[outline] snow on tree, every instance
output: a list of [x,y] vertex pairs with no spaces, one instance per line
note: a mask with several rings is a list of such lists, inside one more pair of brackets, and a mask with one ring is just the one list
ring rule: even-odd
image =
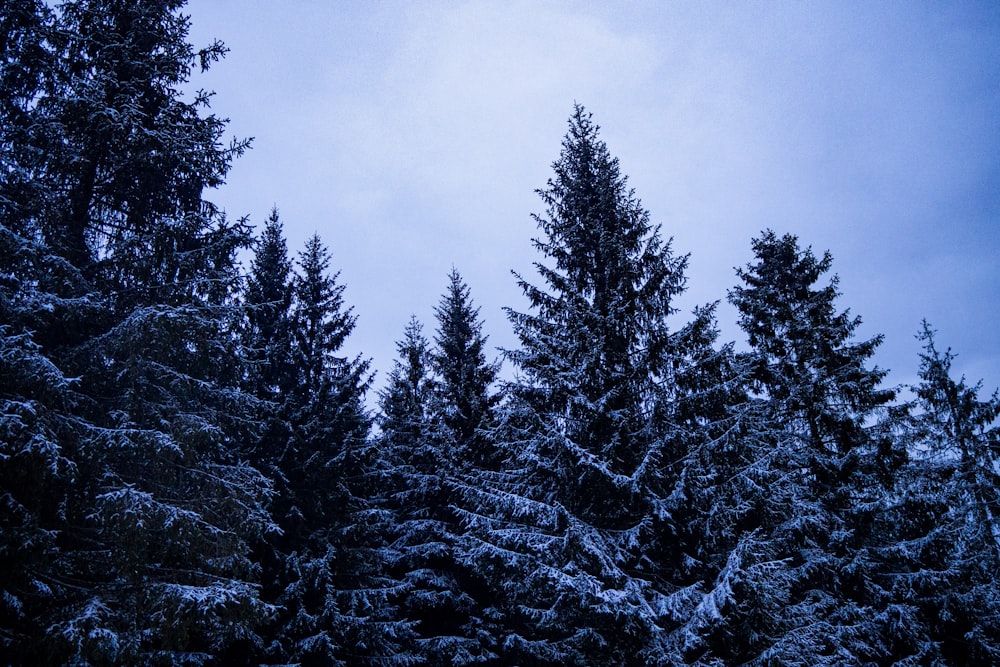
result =
[[[396,343],[398,357],[389,375],[386,387],[380,393],[380,413],[379,424],[383,434],[383,446],[387,451],[403,455],[414,461],[420,459],[413,453],[431,438],[432,422],[435,416],[433,402],[434,383],[430,375],[428,343],[422,332],[423,325],[412,315],[404,330],[403,339]],[[436,463],[433,457],[428,463]]]
[[[789,664],[837,664],[875,660],[880,656],[881,612],[885,599],[871,551],[878,538],[873,531],[901,455],[878,420],[895,393],[880,386],[886,371],[867,366],[882,336],[858,342],[853,338],[861,319],[836,309],[837,278],[818,284],[833,262],[829,252],[817,258],[810,248],[801,249],[794,235],[779,236],[769,229],[753,241],[756,262],[736,271],[744,283],[729,293],[752,348],[748,358],[751,387],[760,399],[752,401],[750,415],[756,425],[748,434],[767,483],[759,535],[765,542],[760,561],[773,563],[772,582],[759,581],[747,593],[783,601],[782,605],[755,619],[757,626],[743,629],[756,633],[748,648],[762,662],[777,660]],[[730,621],[733,627],[754,617],[746,614],[754,608],[745,602]]]
[[543,236],[533,242],[548,263],[536,263],[544,288],[517,277],[531,307],[531,312],[507,311],[522,346],[506,353],[520,374],[509,386],[500,446],[507,463],[498,470],[480,469],[463,487],[463,518],[470,529],[469,564],[487,577],[502,631],[496,640],[504,660],[549,664],[653,664],[667,660],[664,629],[698,604],[688,585],[671,582],[673,565],[655,562],[643,553],[670,521],[665,504],[673,482],[666,463],[672,428],[659,417],[679,409],[679,374],[693,359],[682,345],[683,331],[672,332],[666,321],[674,312],[673,300],[684,290],[687,258],[675,256],[626,182],[589,114],[577,105],[547,188],[538,191],[547,211],[535,217]]
[[460,478],[471,466],[488,460],[493,449],[488,432],[496,399],[491,392],[497,366],[486,361],[480,321],[466,285],[454,269],[437,311],[438,323],[434,348],[430,350],[417,320],[411,319],[398,346],[399,356],[382,397],[381,441],[386,463],[389,493],[385,503],[395,517],[388,532],[391,568],[403,585],[399,601],[401,617],[413,625],[414,653],[429,664],[475,664],[495,657],[489,620],[481,617],[485,602],[474,595],[482,589],[479,573],[463,564],[464,534],[455,506],[462,500],[455,490]]
[[[744,354],[719,341],[714,304],[696,308],[690,321],[672,326],[687,264],[653,225],[585,109],[576,105],[552,176],[540,194],[538,284],[516,275],[529,307],[507,311],[520,345],[505,353],[517,376],[496,393],[499,364],[488,359],[483,325],[466,284],[454,269],[437,308],[433,344],[412,318],[379,405],[377,434],[365,405],[370,362],[342,351],[356,324],[328,250],[316,234],[293,262],[275,209],[255,241],[245,220],[230,222],[207,198],[250,142],[224,140],[226,121],[209,112],[210,93],[186,90],[192,76],[226,54],[221,42],[196,51],[189,43],[183,0],[6,0],[0,13],[0,601],[0,652],[10,664],[177,664],[181,663],[647,665],[1000,664],[1000,492],[1000,398],[952,376],[953,354],[939,349],[926,322],[916,398],[898,407],[871,360],[882,339],[856,340],[860,319],[840,310],[831,257],[768,230],[753,241],[754,257],[729,295],[752,349]],[[251,246],[256,252],[245,276],[236,257]]]
[[330,253],[317,235],[313,235],[300,254],[292,283],[294,298],[292,313],[291,354],[297,378],[285,403],[293,437],[278,463],[295,497],[286,520],[286,540],[323,550],[338,525],[342,525],[357,498],[351,487],[370,426],[370,418],[363,404],[363,397],[368,385],[368,361],[360,358],[350,359],[338,354],[355,325],[354,311],[343,303],[344,285],[338,284],[339,273],[329,274]]
[[66,438],[72,432],[74,396],[72,382],[48,359],[33,338],[33,329],[45,320],[36,313],[46,313],[58,296],[35,286],[46,283],[43,276],[54,267],[35,262],[45,253],[35,242],[15,234],[4,222],[0,222],[0,562],[5,563],[0,570],[0,646],[13,662],[27,661],[29,656],[44,655],[44,639],[41,632],[53,605],[58,605],[68,583],[65,559],[60,552],[59,541],[64,524],[68,493],[74,474],[76,453]]
[[239,278],[233,254],[248,241],[244,226],[228,224],[203,197],[205,189],[221,183],[232,160],[246,144],[219,145],[226,122],[205,113],[209,96],[200,93],[187,103],[182,89],[195,65],[205,67],[224,52],[218,43],[197,54],[186,41],[187,19],[177,11],[182,3],[103,2],[95,0],[63,3],[51,11],[40,3],[20,2],[3,15],[4,28],[20,49],[5,68],[4,86],[21,90],[4,103],[5,118],[16,121],[4,135],[4,160],[13,198],[4,198],[5,239],[18,245],[15,279],[49,276],[16,295],[21,323],[4,333],[12,370],[27,360],[41,372],[36,381],[70,397],[45,402],[63,413],[57,434],[58,456],[72,462],[56,515],[46,517],[47,535],[58,540],[58,568],[48,570],[52,599],[30,638],[14,637],[14,656],[38,640],[50,661],[202,662],[221,651],[255,643],[254,625],[268,611],[258,596],[247,543],[270,529],[268,481],[238,459],[236,445],[250,429],[246,401],[237,387],[242,365],[230,335],[238,318],[233,299]]
[[980,398],[981,383],[969,386],[964,378],[954,379],[951,369],[955,354],[937,348],[933,329],[925,321],[918,337],[924,344],[919,373],[920,382],[911,388],[916,399],[904,406],[897,436],[907,445],[910,459],[900,475],[885,529],[890,538],[883,552],[888,578],[893,582],[893,624],[885,639],[896,653],[915,662],[947,665],[994,664],[1000,661],[1000,618],[996,615],[1000,598],[996,574],[1000,568],[1000,428],[995,424],[1000,411],[1000,399],[995,393],[986,400]]
[[450,431],[456,450],[452,457],[461,464],[472,462],[484,465],[494,456],[488,433],[493,425],[493,411],[499,400],[499,396],[491,392],[499,370],[499,363],[487,360],[486,351],[487,338],[482,332],[482,322],[479,318],[479,308],[474,306],[468,287],[457,270],[452,269],[446,291],[435,310],[438,323],[434,349],[431,353],[432,366],[439,379],[437,390],[445,424]]
[[51,325],[51,319],[65,299],[80,296],[78,271],[52,255],[38,239],[37,212],[45,191],[35,177],[40,159],[27,143],[34,131],[33,106],[42,89],[43,78],[52,67],[52,55],[45,42],[52,23],[51,10],[39,2],[7,3],[0,21],[0,133],[0,397],[0,563],[0,651],[13,663],[24,663],[32,656],[45,656],[44,627],[53,605],[58,606],[63,595],[67,564],[58,544],[65,521],[65,509],[75,464],[75,451],[65,439],[74,420],[72,381],[53,363],[37,341],[37,332]]
[[448,481],[453,466],[443,433],[442,417],[434,399],[435,383],[430,374],[430,352],[419,321],[412,316],[397,347],[398,355],[380,398],[381,505],[390,517],[384,536],[386,545],[383,551],[388,570],[400,582],[394,600],[399,618],[411,628],[410,652],[431,664],[448,664],[452,657],[457,665],[469,649],[448,625],[456,612],[455,582],[450,564],[455,541],[449,519]]
[[285,567],[278,577],[280,611],[270,658],[307,664],[378,664],[397,653],[406,627],[388,618],[388,598],[396,584],[384,576],[377,535],[370,534],[384,525],[368,519],[379,514],[372,506],[375,453],[368,436],[372,421],[364,405],[364,394],[370,383],[367,360],[342,356],[341,349],[356,324],[352,308],[344,306],[344,285],[338,283],[339,273],[329,273],[330,254],[318,235],[313,235],[299,255],[292,280],[291,332],[290,339],[293,378],[278,410],[288,429],[288,442],[273,463],[281,478],[281,493],[275,503],[275,515],[284,533],[276,543]]
[[258,396],[271,401],[280,402],[283,396],[287,396],[295,386],[291,355],[292,263],[288,256],[287,246],[278,212],[275,207],[267,219],[256,243],[255,253],[247,283],[244,303],[247,313],[246,343],[251,387]]

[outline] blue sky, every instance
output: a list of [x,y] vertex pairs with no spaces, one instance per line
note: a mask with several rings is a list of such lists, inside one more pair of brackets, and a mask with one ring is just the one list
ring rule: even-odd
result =
[[[798,235],[802,244],[832,251],[843,294],[840,304],[865,319],[860,335],[886,334],[878,359],[894,383],[914,381],[920,348],[914,337],[924,317],[939,331],[939,344],[958,352],[957,369],[992,392],[1000,379],[1000,3],[831,2],[366,2],[194,0],[188,5],[196,47],[219,37],[232,53],[191,85],[216,91],[214,110],[231,119],[231,134],[255,137],[253,150],[237,162],[225,187],[211,196],[234,217],[247,215],[257,224],[277,205],[294,253],[315,230],[329,246],[359,320],[349,350],[370,356],[383,379],[411,312],[433,331],[433,311],[453,265],[467,278],[494,346],[516,346],[501,307],[527,307],[509,271],[532,275],[534,223],[529,215],[543,209],[534,191],[547,180],[575,100],[589,108],[643,204],[679,253],[692,253],[684,308],[722,298],[736,281],[733,268],[751,261],[750,239],[765,227]],[[724,303],[719,312],[724,339],[740,340],[734,311]]]

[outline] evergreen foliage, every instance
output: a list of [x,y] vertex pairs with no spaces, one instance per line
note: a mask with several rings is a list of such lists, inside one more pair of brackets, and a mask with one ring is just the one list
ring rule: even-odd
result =
[[522,345],[507,354],[522,374],[509,388],[501,448],[509,463],[498,471],[484,470],[464,488],[467,520],[475,537],[469,559],[475,569],[488,574],[505,635],[496,638],[505,662],[541,664],[645,664],[668,659],[663,655],[664,627],[691,598],[643,552],[668,520],[664,503],[673,481],[665,464],[670,439],[662,412],[676,408],[677,370],[687,362],[683,331],[670,332],[666,319],[675,312],[672,302],[683,291],[686,257],[675,257],[619,171],[589,114],[577,105],[549,186],[539,192],[547,213],[535,217],[544,236],[533,243],[551,264],[535,264],[547,287],[539,287],[517,277],[534,312],[507,311]]
[[258,239],[244,298],[247,320],[246,344],[249,366],[249,388],[260,397],[278,404],[296,388],[295,368],[291,357],[292,315],[292,266],[277,209],[275,207],[267,219]]
[[57,544],[66,522],[67,502],[76,467],[73,443],[73,383],[47,358],[34,339],[33,329],[40,324],[38,312],[46,313],[58,296],[36,287],[42,274],[34,261],[41,253],[36,245],[0,223],[0,409],[0,564],[0,648],[14,659],[40,652],[44,639],[41,630],[61,603],[69,565]]
[[[279,404],[272,434],[286,439],[275,443],[273,467],[283,486],[274,510],[283,533],[276,546],[282,571],[277,573],[279,614],[272,658],[304,664],[364,664],[368,657],[375,661],[398,650],[395,631],[386,614],[387,586],[378,570],[379,563],[366,519],[371,510],[369,499],[374,457],[368,438],[371,420],[364,405],[364,394],[370,382],[367,359],[342,357],[341,350],[356,321],[351,308],[344,306],[344,286],[337,282],[338,273],[329,273],[330,254],[318,235],[311,236],[300,254],[290,281],[291,305],[287,338],[278,326],[269,341],[278,343],[267,360],[273,370],[287,358],[289,376],[276,375]],[[260,249],[270,255],[272,295],[283,294],[280,266],[281,250],[280,231],[272,214]],[[279,324],[285,312],[277,309]]]
[[204,189],[220,183],[243,144],[219,145],[225,122],[204,113],[207,95],[184,102],[181,89],[194,65],[206,66],[223,51],[218,44],[197,55],[186,42],[187,23],[175,3],[66,2],[53,11],[33,3],[19,3],[12,13],[15,39],[30,57],[3,73],[15,95],[4,113],[17,122],[3,144],[12,197],[5,200],[5,242],[13,245],[16,277],[29,279],[40,269],[56,278],[14,288],[9,302],[18,312],[3,331],[11,370],[38,369],[33,384],[11,388],[15,397],[28,390],[60,412],[59,427],[39,409],[38,435],[57,434],[53,448],[40,439],[48,480],[42,479],[61,509],[38,514],[57,559],[41,560],[49,613],[21,634],[13,633],[13,654],[54,662],[170,663],[207,661],[215,653],[259,641],[253,627],[268,610],[259,598],[248,544],[271,528],[267,507],[271,483],[239,460],[234,447],[249,427],[247,405],[237,386],[240,364],[230,333],[238,316],[233,299],[239,278],[234,253],[248,242],[244,226],[228,224],[202,197]]
[[[430,342],[415,317],[406,325],[374,418],[366,406],[371,362],[343,352],[357,319],[318,234],[292,259],[276,208],[254,239],[245,218],[231,223],[206,197],[250,143],[224,140],[226,121],[210,113],[208,92],[186,90],[192,76],[226,54],[219,41],[199,51],[190,46],[183,0],[4,0],[0,6],[0,654],[5,664],[596,665],[1000,665],[1000,398],[953,376],[954,354],[940,350],[927,323],[913,400],[898,403],[872,359],[883,337],[857,340],[861,320],[841,308],[830,253],[816,254],[793,235],[763,231],[729,295],[750,348],[741,354],[719,337],[714,303],[675,323],[689,258],[675,254],[631,189],[588,112],[577,104],[542,198],[536,283],[517,275],[528,309],[506,311],[520,344],[506,353],[515,375],[501,387],[471,290],[455,269],[434,311],[437,327]],[[246,271],[237,259],[253,249]]]
[[439,380],[437,391],[443,413],[444,424],[449,430],[455,451],[453,456],[460,466],[470,463],[487,466],[495,457],[489,440],[489,432],[493,426],[493,411],[499,401],[499,395],[491,393],[499,370],[499,363],[488,361],[486,355],[487,338],[482,332],[483,324],[479,317],[479,309],[473,305],[468,287],[457,270],[452,269],[446,291],[435,310],[438,327],[435,339],[435,350],[431,352],[431,363]]
[[836,276],[824,285],[818,283],[833,263],[828,252],[818,259],[809,248],[800,249],[796,237],[766,231],[752,243],[757,262],[737,271],[744,284],[733,289],[730,295],[753,350],[748,357],[751,385],[759,398],[752,403],[761,423],[753,438],[764,438],[757,448],[768,475],[766,514],[770,521],[760,527],[766,536],[768,559],[781,562],[773,574],[776,584],[762,593],[781,602],[759,630],[760,660],[812,665],[872,662],[883,653],[878,638],[884,597],[869,548],[880,538],[873,531],[894,472],[902,457],[877,422],[894,393],[879,386],[886,372],[867,365],[882,337],[856,342],[852,336],[862,321],[847,311],[838,312],[834,301],[839,295]]
[[449,664],[449,652],[460,665],[459,655],[468,650],[447,622],[455,612],[454,594],[456,587],[449,563],[455,540],[449,514],[449,479],[452,467],[443,433],[443,425],[434,394],[436,387],[430,373],[428,344],[418,319],[411,317],[397,346],[398,356],[385,388],[380,394],[381,447],[384,467],[382,507],[390,511],[391,517],[386,535],[388,568],[399,582],[396,599],[399,617],[412,629],[412,653],[431,664]]
[[292,441],[282,455],[280,468],[297,495],[292,513],[295,517],[285,530],[289,540],[309,542],[319,549],[330,536],[322,532],[338,523],[352,506],[350,484],[370,426],[370,421],[363,404],[363,395],[368,383],[367,370],[369,363],[359,358],[351,359],[337,355],[356,323],[351,308],[343,307],[344,286],[337,283],[338,274],[328,275],[329,253],[318,236],[313,235],[300,255],[292,285],[294,300],[292,315],[291,356],[296,376],[286,400],[288,417],[292,430]]
[[995,664],[1000,658],[1000,618],[997,614],[997,602],[1000,598],[996,574],[1000,565],[1000,430],[996,425],[1000,402],[996,392],[986,400],[980,399],[981,383],[971,386],[952,376],[953,353],[936,347],[934,330],[924,321],[918,337],[924,343],[919,372],[920,383],[910,388],[916,398],[904,407],[899,436],[906,442],[911,458],[898,479],[897,494],[887,522],[887,532],[894,537],[885,550],[887,569],[892,586],[895,618],[892,647],[897,654],[925,664]]
[[[429,469],[439,468],[442,462],[436,459],[445,452],[438,452],[433,440],[438,438],[434,400],[435,383],[430,375],[428,343],[422,332],[423,325],[412,315],[404,331],[403,338],[397,344],[398,357],[389,376],[385,389],[380,392],[380,415],[379,424],[382,430],[383,450],[388,458],[398,455],[414,462],[419,461]],[[428,447],[426,458],[417,454],[417,449]],[[398,472],[402,463],[397,461],[392,463],[394,471]]]
[[387,460],[390,494],[385,505],[394,511],[393,525],[389,528],[392,569],[403,584],[399,605],[402,618],[413,624],[414,653],[428,664],[472,665],[495,657],[488,619],[483,618],[483,609],[490,601],[482,599],[480,576],[462,562],[466,550],[465,535],[456,508],[463,501],[457,491],[471,468],[491,459],[493,448],[490,431],[496,398],[491,392],[498,366],[485,360],[485,337],[467,286],[454,269],[437,311],[438,327],[434,349],[429,349],[418,322],[412,318],[398,346],[399,356],[381,398],[383,450]]
[[45,625],[61,606],[68,564],[58,548],[75,468],[76,451],[72,444],[75,400],[72,381],[54,364],[38,342],[38,332],[51,326],[51,319],[64,302],[80,294],[78,271],[52,254],[38,239],[37,210],[46,193],[35,177],[41,159],[28,141],[34,132],[34,106],[55,63],[47,41],[54,19],[52,11],[39,1],[8,2],[0,14],[0,147],[0,565],[0,652],[21,663],[33,654],[42,654]]

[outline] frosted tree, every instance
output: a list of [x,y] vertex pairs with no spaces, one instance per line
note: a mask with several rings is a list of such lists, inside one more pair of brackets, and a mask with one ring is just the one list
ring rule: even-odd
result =
[[343,303],[344,285],[338,284],[339,273],[329,274],[330,253],[317,235],[312,235],[299,256],[293,281],[292,344],[291,354],[296,376],[286,408],[293,433],[292,440],[282,455],[279,464],[293,491],[294,502],[286,520],[286,539],[323,550],[333,537],[331,533],[353,507],[356,494],[350,487],[370,426],[370,419],[364,407],[363,398],[369,380],[367,374],[369,362],[359,357],[352,359],[340,355],[340,351],[355,325],[354,311]]
[[950,350],[941,351],[936,345],[934,332],[925,321],[918,337],[924,344],[919,373],[920,382],[911,388],[916,398],[906,406],[898,436],[907,444],[911,459],[899,477],[897,494],[884,529],[891,538],[885,550],[887,577],[893,582],[894,622],[885,644],[900,659],[940,665],[993,664],[1000,660],[1000,595],[996,575],[1000,565],[1000,430],[996,425],[1000,401],[995,393],[984,401],[980,396],[981,384],[971,385],[953,377],[952,366],[955,356]]
[[0,21],[0,41],[4,44],[0,58],[0,187],[0,318],[0,546],[0,651],[14,664],[25,664],[31,656],[44,655],[44,625],[66,591],[61,585],[68,567],[57,546],[64,524],[64,513],[77,453],[63,438],[74,420],[72,382],[52,362],[37,340],[39,331],[51,327],[51,317],[65,300],[81,294],[79,272],[55,256],[39,239],[37,213],[46,192],[35,176],[42,160],[31,148],[30,138],[37,129],[34,122],[34,101],[42,92],[42,81],[53,65],[46,39],[52,24],[51,10],[40,2],[7,3]]
[[[238,386],[243,364],[231,334],[240,316],[234,298],[239,279],[233,254],[248,243],[246,228],[227,223],[202,196],[221,181],[245,143],[220,144],[226,123],[207,112],[208,94],[185,95],[183,89],[194,67],[205,67],[225,51],[219,43],[197,53],[186,41],[188,21],[178,12],[182,2],[64,2],[52,11],[40,3],[20,2],[4,7],[2,26],[17,48],[5,52],[4,86],[22,87],[4,106],[5,119],[15,122],[4,130],[5,226],[16,253],[9,257],[19,286],[13,294],[18,317],[5,332],[11,385],[5,393],[39,416],[23,423],[38,432],[31,440],[47,460],[48,480],[59,479],[63,486],[45,488],[60,509],[43,521],[46,539],[58,539],[59,557],[29,566],[48,580],[46,614],[34,617],[30,636],[13,635],[12,655],[53,662],[203,662],[222,651],[239,652],[259,641],[253,629],[268,610],[259,598],[248,544],[270,530],[268,481],[239,460],[236,444],[253,430],[247,403]],[[28,366],[42,372],[27,384]]]
[[317,234],[312,236],[299,256],[292,277],[291,356],[294,377],[280,410],[289,430],[288,442],[274,461],[283,486],[274,511],[284,533],[276,545],[284,560],[284,570],[279,577],[281,607],[271,659],[309,664],[367,664],[368,659],[380,664],[399,650],[397,625],[387,615],[387,598],[394,584],[383,576],[376,537],[369,532],[383,526],[368,519],[378,514],[371,505],[375,455],[367,436],[372,422],[363,402],[370,379],[367,359],[343,356],[342,347],[356,325],[353,309],[344,305],[344,286],[338,282],[339,273],[330,273],[330,253]]
[[0,573],[0,648],[13,664],[25,664],[34,656],[45,655],[44,627],[71,587],[72,564],[68,562],[58,544],[65,527],[66,506],[79,454],[70,439],[75,424],[73,383],[52,362],[34,340],[33,329],[44,325],[45,315],[60,297],[44,288],[46,277],[58,277],[60,267],[41,261],[46,250],[0,222],[0,327],[0,515],[0,559],[5,564]]
[[379,423],[392,447],[408,450],[415,449],[420,442],[429,439],[428,432],[432,409],[433,382],[429,374],[429,353],[427,341],[422,332],[423,325],[413,315],[405,328],[403,338],[396,344],[398,357],[388,378],[386,387],[380,394],[380,403],[381,414]]
[[462,500],[455,490],[466,470],[488,459],[493,450],[488,430],[493,421],[492,410],[497,398],[491,393],[497,366],[486,361],[484,349],[486,340],[467,286],[456,271],[451,272],[447,289],[436,312],[439,324],[434,349],[429,349],[416,320],[411,320],[398,347],[399,357],[382,400],[383,447],[388,459],[392,493],[387,502],[395,517],[390,547],[394,556],[392,568],[404,585],[399,602],[403,618],[414,624],[415,652],[430,664],[475,664],[494,656],[489,622],[482,618],[483,601],[472,594],[481,590],[479,573],[463,563],[464,532],[454,506]]
[[493,411],[499,400],[499,396],[491,392],[499,370],[499,363],[487,359],[486,352],[487,338],[483,333],[478,307],[473,304],[469,288],[457,270],[453,269],[448,277],[448,286],[435,311],[438,325],[434,349],[431,354],[432,365],[439,379],[438,390],[445,424],[450,431],[455,450],[453,457],[462,465],[469,461],[485,466],[493,456],[488,432],[493,425]]
[[278,212],[275,207],[267,219],[256,243],[255,253],[247,283],[245,301],[247,316],[246,344],[249,367],[249,385],[259,397],[278,403],[290,394],[296,385],[292,366],[291,351],[292,263],[288,256],[287,246]]
[[432,664],[459,664],[469,649],[450,626],[456,612],[456,587],[451,566],[455,541],[449,505],[449,480],[454,468],[445,438],[441,412],[435,399],[436,384],[430,372],[430,352],[419,322],[412,316],[397,347],[398,356],[385,388],[380,395],[380,444],[383,457],[383,494],[380,505],[391,514],[385,535],[387,543],[385,551],[388,567],[400,584],[394,601],[398,606],[398,617],[412,627],[411,653]]
[[754,402],[754,427],[749,433],[770,496],[759,512],[768,519],[758,527],[767,538],[760,555],[773,564],[772,581],[749,587],[746,593],[782,601],[781,607],[770,607],[767,614],[746,615],[753,607],[747,604],[730,619],[734,627],[752,620],[755,625],[742,628],[748,648],[759,660],[812,665],[875,660],[879,655],[881,583],[871,562],[872,530],[881,513],[894,471],[903,456],[878,422],[894,393],[879,386],[886,372],[868,364],[882,336],[856,342],[853,336],[861,321],[836,307],[838,278],[819,283],[833,262],[829,252],[818,258],[809,248],[800,249],[796,237],[766,231],[752,242],[756,261],[737,271],[744,283],[729,293],[753,351],[749,355],[751,385],[759,400]]
[[673,333],[666,322],[674,312],[673,300],[684,290],[686,258],[675,256],[625,181],[589,114],[577,105],[548,186],[538,192],[547,210],[535,218],[543,235],[533,243],[548,263],[536,262],[543,288],[517,276],[532,309],[528,312],[507,311],[522,346],[506,354],[519,370],[518,379],[511,384],[501,431],[503,465],[499,470],[479,469],[475,482],[463,486],[463,518],[470,527],[468,561],[488,576],[503,629],[496,639],[504,661],[538,664],[649,664],[667,660],[664,627],[675,623],[696,604],[696,594],[675,583],[674,563],[665,565],[647,557],[645,551],[672,520],[666,502],[675,479],[666,464],[672,448],[684,446],[668,422],[679,414],[680,379],[695,363],[682,342],[684,327]]

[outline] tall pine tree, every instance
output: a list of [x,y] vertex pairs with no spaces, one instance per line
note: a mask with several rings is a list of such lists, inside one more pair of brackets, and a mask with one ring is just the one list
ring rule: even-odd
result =
[[371,506],[374,455],[368,437],[371,421],[364,404],[364,394],[370,382],[367,360],[342,356],[342,347],[355,326],[353,311],[343,303],[344,286],[337,282],[338,273],[329,273],[330,253],[317,235],[313,235],[299,256],[292,282],[291,356],[294,380],[281,408],[291,434],[275,465],[282,478],[283,489],[277,504],[277,517],[284,532],[278,547],[284,558],[280,615],[273,658],[308,665],[377,663],[400,650],[398,639],[403,633],[387,614],[387,599],[394,584],[381,574],[377,540],[369,531],[382,525],[366,519],[375,512]]
[[418,322],[412,319],[398,345],[399,356],[382,399],[382,439],[391,491],[386,504],[394,513],[390,547],[394,555],[392,569],[403,583],[399,604],[402,617],[413,624],[415,654],[429,664],[477,664],[494,656],[491,622],[482,615],[486,605],[480,575],[463,560],[467,545],[456,508],[463,500],[456,490],[464,484],[471,468],[485,464],[494,465],[491,427],[497,399],[492,390],[498,366],[486,360],[482,325],[468,287],[454,269],[445,293],[436,311],[438,322],[434,349],[429,349]]
[[397,616],[412,629],[410,652],[419,660],[431,664],[460,664],[468,649],[448,626],[455,608],[453,575],[448,565],[455,540],[448,524],[448,481],[452,466],[444,445],[442,416],[435,399],[435,382],[430,370],[430,352],[419,321],[412,316],[397,347],[398,355],[385,388],[380,394],[381,507],[389,513],[385,532],[387,568],[399,582],[394,602],[398,607]]
[[[266,610],[257,593],[247,543],[269,529],[267,481],[237,458],[236,446],[252,429],[247,403],[237,387],[242,364],[231,333],[239,316],[233,299],[238,278],[234,253],[248,241],[244,227],[226,223],[203,197],[206,189],[219,184],[245,144],[219,145],[226,122],[207,113],[207,93],[186,100],[182,88],[194,67],[205,67],[225,51],[218,43],[197,54],[186,41],[188,20],[179,13],[182,3],[80,1],[63,3],[52,12],[37,3],[18,3],[3,19],[7,36],[16,34],[16,65],[6,69],[4,86],[24,93],[3,110],[15,122],[4,136],[5,175],[11,185],[3,216],[24,278],[47,263],[50,278],[38,283],[31,303],[22,287],[15,294],[21,319],[32,331],[9,329],[15,342],[51,370],[37,379],[65,396],[46,400],[65,415],[56,434],[57,460],[69,461],[57,513],[45,533],[58,547],[59,558],[46,562],[50,605],[28,636],[15,639],[14,657],[42,647],[32,660],[104,662],[198,662],[256,639],[252,627]],[[71,385],[59,377],[78,377]]]
[[[836,308],[838,277],[819,283],[833,263],[829,252],[817,257],[810,248],[800,249],[797,237],[766,231],[752,242],[756,261],[737,271],[744,283],[729,293],[752,349],[748,358],[751,386],[759,398],[751,404],[752,427],[747,436],[770,494],[759,515],[768,519],[758,527],[767,538],[759,556],[771,562],[771,582],[758,582],[745,593],[750,599],[781,600],[781,607],[768,607],[768,614],[747,616],[748,603],[729,620],[735,626],[755,622],[742,630],[747,647],[759,660],[812,665],[873,661],[880,658],[884,597],[871,552],[877,538],[872,529],[881,513],[894,471],[903,457],[878,422],[895,393],[880,386],[886,371],[868,365],[882,337],[859,341],[853,337],[862,320]],[[747,639],[748,629],[757,639]]]
[[499,363],[487,360],[486,353],[487,338],[482,332],[482,322],[479,317],[479,310],[472,302],[469,288],[457,270],[453,269],[448,277],[449,282],[445,293],[435,311],[438,326],[434,350],[431,355],[432,365],[439,379],[440,404],[444,411],[444,422],[450,431],[457,451],[452,456],[462,463],[473,462],[483,465],[493,458],[488,432],[493,425],[493,411],[500,397],[491,391],[499,370]]
[[1000,662],[1000,617],[996,614],[1000,593],[996,573],[1000,567],[1000,430],[995,423],[1000,412],[1000,400],[996,393],[984,400],[979,395],[981,384],[968,385],[964,378],[954,379],[952,367],[955,356],[949,348],[942,352],[936,345],[934,332],[925,321],[918,337],[924,345],[919,372],[920,382],[911,388],[915,398],[905,406],[898,437],[907,445],[910,459],[899,478],[896,497],[884,529],[891,538],[884,550],[887,578],[892,582],[893,624],[885,640],[900,659],[943,665],[985,665]]
[[287,246],[278,212],[275,207],[267,219],[258,239],[246,290],[247,329],[246,340],[249,369],[249,385],[256,395],[273,402],[279,402],[290,394],[296,386],[291,356],[292,263],[288,256]]
[[666,660],[663,629],[694,597],[665,577],[660,564],[645,557],[644,550],[668,520],[665,502],[672,484],[666,467],[667,427],[657,419],[672,403],[682,356],[681,331],[671,332],[667,320],[675,312],[674,300],[684,289],[687,258],[675,256],[625,181],[589,114],[577,105],[549,184],[539,192],[547,211],[536,218],[543,235],[533,243],[549,263],[536,263],[544,288],[517,277],[533,311],[507,311],[522,345],[507,353],[520,375],[509,387],[502,445],[507,464],[497,471],[481,470],[474,484],[463,486],[465,521],[471,526],[469,560],[489,578],[503,630],[497,641],[504,663],[559,664],[644,664]]
[[80,296],[80,277],[75,268],[54,256],[40,239],[37,214],[48,193],[37,178],[45,158],[31,147],[31,136],[37,132],[35,105],[56,65],[49,41],[54,19],[52,11],[40,1],[8,2],[0,14],[0,199],[0,461],[0,625],[0,649],[11,663],[27,663],[29,656],[41,654],[45,641],[43,628],[64,597],[68,565],[57,544],[65,524],[66,504],[78,452],[66,440],[74,422],[72,380],[63,374],[37,342],[38,332],[52,326],[52,315],[63,309],[65,300]]

